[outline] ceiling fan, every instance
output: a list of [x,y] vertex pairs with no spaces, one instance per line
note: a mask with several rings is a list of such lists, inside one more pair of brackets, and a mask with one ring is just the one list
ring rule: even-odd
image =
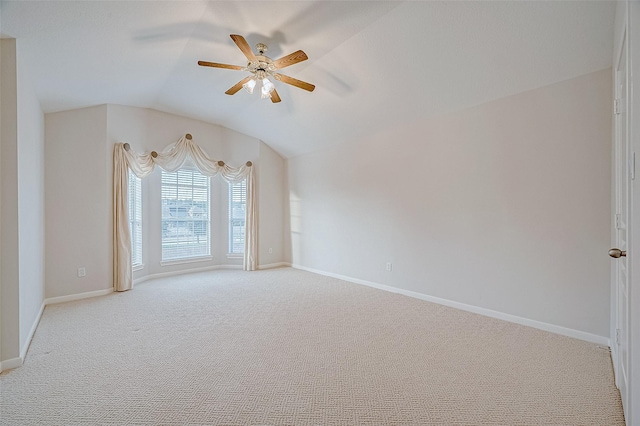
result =
[[269,77],[282,82],[311,92],[315,89],[314,85],[276,72],[283,68],[290,66],[308,59],[307,55],[301,50],[295,52],[278,59],[274,60],[264,55],[267,50],[267,46],[261,42],[256,45],[257,55],[253,53],[251,49],[243,36],[234,34],[229,35],[235,43],[247,58],[248,62],[246,67],[204,61],[198,61],[198,65],[244,71],[248,71],[252,74],[239,81],[224,93],[231,95],[236,94],[242,87],[250,93],[252,93],[256,85],[261,84],[261,98],[270,98],[273,103],[277,103],[281,101],[273,83],[269,79]]

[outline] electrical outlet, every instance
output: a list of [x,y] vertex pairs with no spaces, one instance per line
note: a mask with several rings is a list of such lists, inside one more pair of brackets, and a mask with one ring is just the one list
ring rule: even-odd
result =
[[79,267],[77,273],[79,278],[80,277],[85,277],[86,275],[86,268],[84,267]]
[[269,248],[268,250],[269,254],[272,254],[273,252],[273,248]]
[[387,262],[386,265],[386,271],[391,272],[392,270],[392,264],[391,262]]

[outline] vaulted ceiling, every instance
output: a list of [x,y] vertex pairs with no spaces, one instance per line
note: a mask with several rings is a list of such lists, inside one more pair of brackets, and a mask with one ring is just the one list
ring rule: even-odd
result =
[[[4,37],[16,37],[22,72],[30,79],[45,113],[107,103],[151,108],[218,124],[263,140],[287,158],[368,135],[387,127],[460,109],[611,67],[615,2],[593,1],[430,1],[426,2],[340,1],[70,1],[5,1],[0,2],[0,31]],[[300,49],[307,53],[309,60],[284,69],[282,73],[317,85],[313,93],[275,82],[282,101],[278,105],[242,91],[231,97],[223,93],[248,73],[241,71],[198,67],[198,59],[246,66],[246,60],[230,38],[231,33],[244,35],[251,47],[262,41],[270,47],[267,55],[274,59]]]

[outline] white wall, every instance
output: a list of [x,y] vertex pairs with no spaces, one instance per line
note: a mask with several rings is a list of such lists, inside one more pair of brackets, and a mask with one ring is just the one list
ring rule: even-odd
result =
[[1,88],[0,95],[2,126],[0,136],[0,188],[1,203],[0,220],[0,285],[2,305],[0,323],[0,329],[2,342],[0,361],[6,361],[18,358],[20,353],[19,300],[18,200],[17,121],[17,112],[16,43],[15,39],[2,39],[0,43],[1,64],[0,83]]
[[[111,187],[108,178],[111,157],[107,158],[106,135],[107,106],[93,107],[45,115],[45,175],[46,297],[49,298],[112,288],[110,231],[110,207]],[[78,267],[86,267],[86,277],[79,278],[77,272]]]
[[[608,337],[609,303],[609,262],[606,255],[609,242],[611,107],[611,70],[605,70],[430,120],[388,123],[387,130],[366,139],[288,160],[290,232],[288,249],[293,264],[420,293],[598,335]],[[392,273],[385,270],[387,261],[393,264]]]
[[17,157],[18,179],[19,253],[20,345],[22,353],[28,345],[44,300],[44,247],[45,243],[44,220],[45,213],[44,196],[44,115],[27,74],[21,64],[20,48],[18,44],[17,57],[18,70],[17,75],[17,96],[18,111],[17,122],[18,134]]
[[0,281],[1,303],[0,334],[2,341],[0,359],[3,368],[11,368],[20,364],[39,316],[44,298],[44,116],[27,75],[22,68],[18,46],[15,39],[0,40],[1,69],[0,82],[2,89],[0,96],[2,128],[0,134],[0,167],[1,177],[0,206],[1,266]]
[[[160,151],[187,133],[212,157],[236,166],[250,160],[255,164],[260,216],[269,221],[259,228],[259,264],[283,262],[283,222],[282,209],[283,191],[282,172],[284,160],[258,140],[220,126],[153,110],[119,105],[104,105],[97,107],[55,113],[46,115],[46,198],[47,298],[112,288],[111,207],[112,152],[115,142],[128,142],[136,152]],[[143,269],[134,273],[134,280],[150,275],[223,265],[241,266],[242,258],[228,258],[227,227],[228,185],[218,177],[212,180],[212,229],[213,243],[211,260],[182,264],[161,266],[160,169],[143,181]],[[86,267],[86,278],[77,278],[77,267]]]
[[284,254],[284,190],[285,162],[283,158],[266,144],[260,143],[260,161],[258,167],[257,189],[259,212],[258,211],[259,245],[258,261],[260,265],[268,265],[281,262],[285,259]]

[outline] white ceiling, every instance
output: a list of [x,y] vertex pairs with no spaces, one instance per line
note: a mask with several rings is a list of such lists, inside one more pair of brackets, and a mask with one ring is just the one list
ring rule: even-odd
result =
[[[287,158],[370,134],[381,129],[475,105],[609,67],[612,55],[615,2],[591,1],[431,1],[427,2],[337,1],[166,1],[1,1],[0,34],[16,38],[23,72],[28,73],[45,113],[107,103],[147,107],[219,124],[263,140]],[[309,60],[284,69],[282,73],[317,85],[313,94],[281,83],[276,83],[282,102],[277,105],[242,91],[231,97],[223,92],[245,76],[245,72],[196,66],[199,60],[245,65],[247,61],[229,37],[230,33],[243,34],[251,46],[263,41],[270,46],[267,55],[274,59],[299,49],[306,51]]]

